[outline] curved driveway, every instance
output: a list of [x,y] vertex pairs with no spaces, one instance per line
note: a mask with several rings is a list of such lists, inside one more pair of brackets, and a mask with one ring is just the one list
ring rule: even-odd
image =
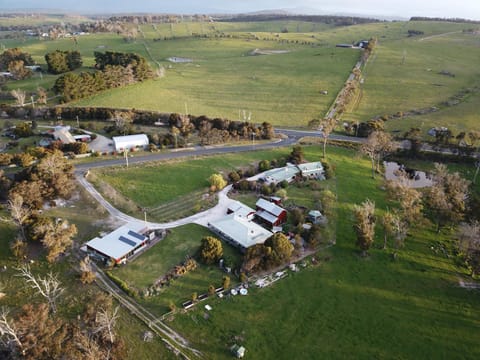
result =
[[[228,207],[234,200],[229,199],[227,195],[231,188],[231,184],[218,193],[219,202],[216,206],[208,210],[193,215],[189,217],[166,223],[158,223],[146,222],[140,219],[135,218],[120,211],[113,206],[106,200],[103,197],[84,176],[85,172],[91,168],[105,167],[125,164],[125,159],[114,159],[76,165],[75,175],[77,180],[113,217],[122,221],[130,223],[140,223],[145,224],[151,229],[166,229],[180,226],[191,223],[195,223],[206,227],[209,222],[219,219],[225,215]],[[289,136],[288,138],[274,142],[240,146],[200,147],[164,153],[147,155],[129,158],[129,163],[140,163],[150,161],[156,161],[183,158],[194,156],[200,156],[213,155],[242,152],[288,146],[295,144],[299,138],[306,136],[321,136],[321,132],[317,131],[300,131],[294,130],[278,129],[278,132]],[[331,139],[347,141],[345,139],[352,140],[348,137],[330,135]]]

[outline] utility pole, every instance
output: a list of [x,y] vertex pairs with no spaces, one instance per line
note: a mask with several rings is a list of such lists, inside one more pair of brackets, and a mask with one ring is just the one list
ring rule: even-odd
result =
[[128,160],[128,150],[126,147],[124,150],[124,155],[126,163],[126,164],[127,169],[129,165]]

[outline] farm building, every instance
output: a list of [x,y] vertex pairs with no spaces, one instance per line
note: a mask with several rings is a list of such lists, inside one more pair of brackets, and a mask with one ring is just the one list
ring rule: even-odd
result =
[[262,222],[267,224],[271,227],[275,227],[280,225],[287,221],[287,211],[281,207],[272,202],[270,202],[264,199],[259,199],[256,204],[256,211],[255,216]]
[[227,242],[245,252],[247,248],[257,244],[263,244],[267,239],[273,235],[272,233],[261,226],[250,220],[247,217],[232,213],[223,218],[212,222],[208,224],[209,228]]
[[55,140],[61,141],[63,144],[67,144],[74,143],[77,141],[75,139],[70,132],[70,127],[58,126],[57,126],[53,132],[53,136]]
[[298,165],[298,167],[300,171],[302,176],[306,178],[316,179],[320,179],[324,180],[324,170],[323,166],[321,162],[310,162],[312,163],[307,163]]
[[150,239],[145,235],[144,235],[147,229],[144,225],[138,224],[130,224],[121,227],[101,238],[97,237],[86,243],[87,252],[94,254],[103,258],[106,260],[113,260],[116,264],[125,263],[128,258],[135,254],[146,246]]
[[307,217],[312,223],[317,224],[321,221],[323,220],[323,216],[320,211],[316,210],[312,210],[308,213]]
[[291,164],[287,164],[287,166],[280,168],[276,168],[265,172],[261,180],[268,184],[272,183],[277,184],[283,181],[292,182],[295,178],[299,171],[296,165]]
[[234,201],[229,206],[227,210],[227,214],[231,214],[233,213],[240,216],[248,219],[250,217],[255,213],[255,210],[245,205],[238,201]]
[[139,134],[137,135],[133,135],[113,137],[113,143],[116,151],[122,151],[138,147],[145,147],[149,145],[149,141],[147,135],[143,134]]

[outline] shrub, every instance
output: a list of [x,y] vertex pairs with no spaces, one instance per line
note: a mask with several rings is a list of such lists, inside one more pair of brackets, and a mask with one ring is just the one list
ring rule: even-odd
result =
[[128,295],[135,298],[138,297],[138,291],[135,289],[131,289],[127,283],[122,280],[111,273],[111,271],[106,271],[107,276],[118,286]]

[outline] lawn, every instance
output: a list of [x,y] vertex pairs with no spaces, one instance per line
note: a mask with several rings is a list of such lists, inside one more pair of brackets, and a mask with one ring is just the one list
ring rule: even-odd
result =
[[220,172],[226,175],[231,171],[237,168],[247,168],[251,165],[256,165],[261,160],[265,159],[270,160],[288,155],[288,150],[282,149],[273,151],[262,151],[206,157],[202,157],[185,161],[154,162],[140,165],[131,166],[127,169],[123,167],[115,167],[92,170],[99,178],[112,186],[124,196],[134,201],[138,206],[152,208],[171,201],[195,191],[208,191],[208,179],[211,174]]
[[[238,342],[246,346],[248,356],[261,359],[296,358],[300,353],[304,359],[356,357],[361,359],[382,358],[388,359],[455,358],[475,359],[480,355],[476,331],[479,326],[480,300],[475,294],[458,286],[458,278],[465,275],[464,269],[456,267],[452,258],[447,258],[438,248],[440,243],[447,243],[448,234],[442,234],[438,243],[431,228],[414,228],[395,262],[390,253],[375,245],[368,258],[360,258],[354,246],[351,211],[353,203],[359,203],[368,197],[375,201],[378,208],[385,209],[384,193],[380,188],[380,180],[374,181],[369,177],[369,162],[356,158],[349,150],[329,149],[329,157],[336,166],[338,197],[337,245],[318,255],[323,260],[319,267],[307,269],[292,275],[269,288],[250,291],[251,296],[230,298],[226,300],[207,300],[214,309],[206,321],[203,316],[203,307],[176,316],[173,325],[181,332],[189,335],[189,339],[212,359],[228,358],[228,345]],[[319,156],[320,147],[306,148],[306,157]]]
[[[187,256],[195,256],[199,248],[201,239],[206,236],[215,236],[207,229],[197,225],[191,224],[170,230],[166,238],[133,261],[124,266],[114,269],[113,273],[132,287],[142,289],[152,285],[156,279],[160,278],[177,265],[181,264]],[[225,274],[215,265],[209,266],[199,263],[198,268],[177,279],[159,295],[146,298],[140,300],[142,304],[159,315],[169,311],[169,303],[173,302],[177,307],[181,307],[181,303],[189,299],[192,293],[196,292],[200,295],[207,292],[209,285],[213,284],[217,287],[222,286],[222,278]],[[239,251],[224,243],[223,247],[225,256],[238,265],[240,261]]]

